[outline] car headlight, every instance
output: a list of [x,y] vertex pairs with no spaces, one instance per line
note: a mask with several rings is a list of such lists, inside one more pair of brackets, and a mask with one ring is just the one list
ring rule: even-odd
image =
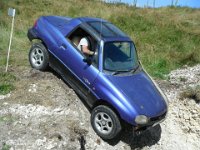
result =
[[136,115],[135,122],[140,125],[144,125],[148,123],[149,120],[148,117],[147,117],[144,115],[138,115],[137,117]]

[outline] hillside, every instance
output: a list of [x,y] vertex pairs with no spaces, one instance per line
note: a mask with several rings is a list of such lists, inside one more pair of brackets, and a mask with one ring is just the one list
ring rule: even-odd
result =
[[[17,150],[27,149],[34,150],[135,150],[199,150],[200,127],[200,97],[199,92],[194,94],[193,90],[188,90],[187,86],[195,87],[196,85],[200,85],[200,65],[193,67],[176,70],[171,72],[169,76],[169,82],[165,81],[157,81],[169,100],[169,110],[166,120],[162,123],[138,135],[133,133],[133,129],[127,128],[123,131],[117,139],[110,141],[103,141],[93,130],[90,123],[90,113],[87,108],[75,92],[60,79],[51,72],[42,72],[32,69],[29,67],[18,67],[18,69],[12,72],[18,78],[15,85],[16,89],[9,94],[4,96],[0,95],[0,149],[4,150],[8,150],[9,148]],[[183,91],[187,91],[181,96]],[[200,92],[200,86],[198,90]]]

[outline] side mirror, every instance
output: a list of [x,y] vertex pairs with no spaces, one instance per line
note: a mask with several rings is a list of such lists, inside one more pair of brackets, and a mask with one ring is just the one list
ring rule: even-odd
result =
[[83,62],[87,63],[89,65],[93,64],[92,63],[92,58],[91,57],[87,57],[83,59]]

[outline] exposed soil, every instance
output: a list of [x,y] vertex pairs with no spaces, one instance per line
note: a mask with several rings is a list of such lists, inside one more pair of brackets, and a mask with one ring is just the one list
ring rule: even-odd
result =
[[162,149],[167,150],[171,149],[182,150],[200,150],[200,105],[191,98],[183,98],[178,95],[189,86],[193,86],[200,85],[200,65],[197,66],[173,71],[169,75],[169,81],[157,81],[161,88],[169,99],[169,112],[166,120],[161,124],[138,135],[133,133],[132,129],[127,129],[122,132],[118,139],[107,141],[102,140],[93,130],[90,124],[90,113],[84,104],[73,90],[57,76],[51,72],[42,72],[29,68],[18,68],[9,70],[17,75],[16,89],[6,96],[0,96],[0,150],[5,145],[10,145],[11,149],[20,150],[24,149],[39,150],[53,149],[66,150],[88,149],[89,150],[112,150],[147,149],[158,150]]

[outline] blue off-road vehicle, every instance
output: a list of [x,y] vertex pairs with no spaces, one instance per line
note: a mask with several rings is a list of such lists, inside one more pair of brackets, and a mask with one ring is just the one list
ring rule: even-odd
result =
[[[43,16],[36,21],[33,27],[28,30],[28,37],[31,42],[33,39],[37,39],[41,42],[33,43],[29,53],[29,60],[32,67],[39,70],[44,70],[51,66],[76,92],[88,104],[91,109],[91,123],[93,128],[98,135],[104,139],[111,139],[116,137],[120,132],[122,128],[122,122],[132,125],[135,130],[143,130],[162,122],[166,116],[168,108],[167,99],[155,83],[144,70],[139,62],[135,46],[132,40],[123,32],[114,25],[107,21],[99,18],[92,18],[88,17],[74,18],[54,16]],[[87,37],[89,44],[89,49],[95,53],[89,56],[86,55],[76,47],[81,37]]]

